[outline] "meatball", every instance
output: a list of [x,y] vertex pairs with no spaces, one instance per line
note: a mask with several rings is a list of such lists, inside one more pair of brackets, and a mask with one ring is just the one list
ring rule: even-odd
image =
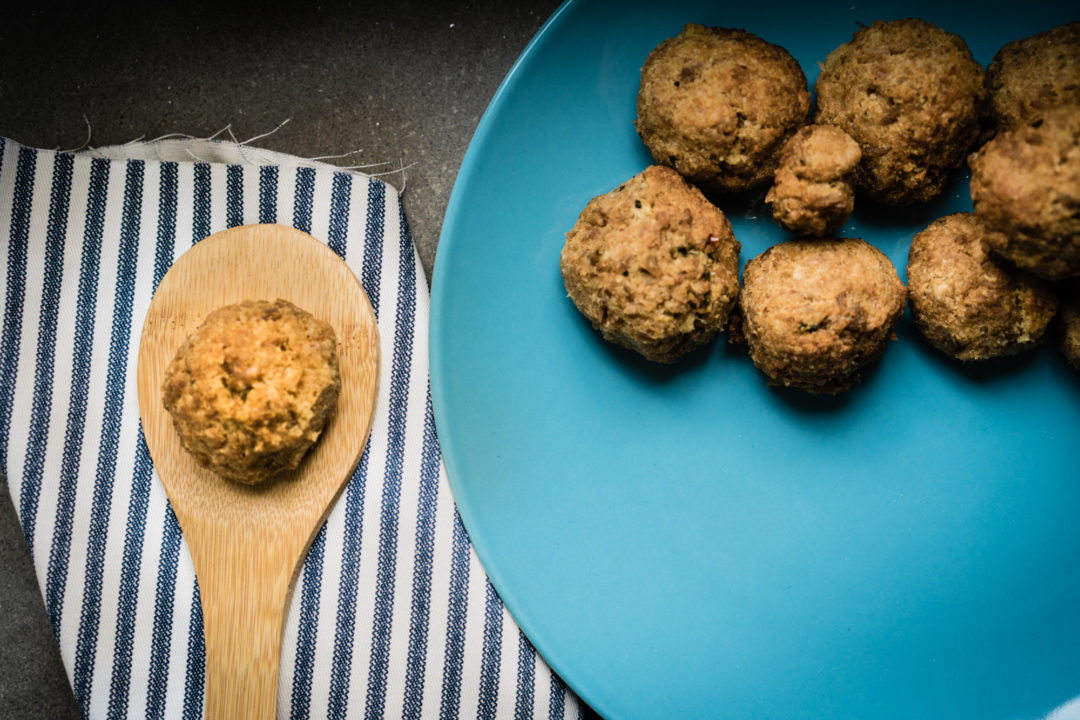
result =
[[957,213],[937,220],[913,238],[907,267],[908,299],[916,325],[931,345],[950,356],[963,361],[981,360],[1019,353],[1040,343],[1057,308],[1056,296],[1043,281],[1015,269],[991,254],[986,240],[995,233],[972,213]]
[[815,394],[833,394],[847,390],[860,380],[860,371],[881,355],[904,308],[905,289],[894,267],[885,255],[862,239],[806,238],[779,243],[751,260],[745,268],[739,303],[743,331],[753,363],[763,372],[771,384],[790,386]]
[[1060,314],[1060,347],[1066,359],[1074,369],[1080,372],[1080,283],[1072,282],[1062,291]]
[[774,173],[781,147],[809,115],[810,99],[805,76],[796,60],[785,50],[745,31],[688,24],[679,36],[664,41],[650,53],[643,65],[637,103],[636,129],[657,163],[671,167],[708,193],[744,191],[767,183]]
[[1022,268],[1052,280],[1080,276],[1080,117],[1080,110],[1063,106],[1046,111],[1041,118],[1000,133],[969,158],[972,171],[970,189],[975,212],[999,232],[989,238],[992,249]]
[[831,234],[840,228],[854,209],[854,170],[861,158],[860,146],[841,129],[833,126],[811,125],[799,129],[785,146],[781,154],[773,185],[764,200],[772,205],[773,217],[780,226],[792,233],[817,236]]
[[1074,21],[1021,40],[1014,41],[1001,48],[994,57],[987,71],[987,80],[990,91],[990,112],[999,129],[1007,129],[1036,119],[1048,109],[1062,105],[1072,105],[1080,113],[1080,22]]
[[653,165],[615,189],[590,201],[567,236],[559,264],[568,294],[582,314],[597,328],[605,339],[631,349],[652,361],[671,363],[684,353],[711,341],[724,326],[738,295],[738,245],[725,214],[707,201],[702,193],[669,168]]
[[184,343],[166,369],[163,387],[164,402],[183,445],[201,465],[226,478],[246,484],[256,484],[278,472],[295,469],[320,434],[335,405],[340,389],[336,336],[331,326],[285,300],[272,301],[246,301],[214,310]]
[[980,135],[980,117],[985,100],[984,73],[961,38],[920,19],[907,19],[886,22],[878,21],[857,31],[851,41],[833,50],[826,59],[816,84],[817,104],[815,122],[839,126],[858,142],[863,154],[856,172],[857,187],[871,197],[889,205],[901,206],[928,201],[941,193],[951,172],[959,166]]

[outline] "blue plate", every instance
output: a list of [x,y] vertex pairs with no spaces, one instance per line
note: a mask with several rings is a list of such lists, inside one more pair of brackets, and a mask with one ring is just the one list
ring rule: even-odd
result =
[[[633,128],[639,68],[650,50],[689,21],[747,29],[792,51],[812,83],[826,54],[872,20],[919,15],[961,35],[984,66],[1002,44],[1062,23],[1068,10],[1049,4],[889,3],[845,5],[693,2],[602,3],[581,1],[562,6],[532,42],[503,83],[478,128],[452,194],[434,270],[431,342],[433,397],[445,461],[464,524],[497,590],[528,636],[561,676],[593,707],[608,718],[970,718],[1010,720],[1044,717],[1080,693],[1080,381],[1051,346],[1005,361],[963,367],[927,347],[906,315],[879,365],[856,390],[826,399],[768,387],[743,350],[718,342],[671,367],[653,365],[600,339],[566,297],[557,264],[565,235],[590,197],[608,191],[651,162]],[[904,213],[860,206],[843,233],[871,240],[903,272],[911,236],[939,216],[971,207],[962,173],[939,202]],[[742,263],[785,237],[755,200],[724,204],[742,246]]]

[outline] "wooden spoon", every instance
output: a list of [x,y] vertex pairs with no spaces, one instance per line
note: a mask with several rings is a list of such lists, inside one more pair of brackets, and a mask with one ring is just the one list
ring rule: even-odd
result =
[[[274,718],[283,625],[292,588],[306,552],[359,461],[370,430],[377,390],[379,357],[377,327],[373,310],[356,276],[328,247],[303,232],[276,224],[236,227],[208,237],[186,252],[164,276],[151,302],[143,328],[138,358],[138,395],[143,429],[153,461],[190,549],[201,593],[206,643],[206,718]],[[341,388],[338,404],[320,438],[296,471],[280,474],[254,487],[228,481],[198,465],[182,446],[161,398],[164,371],[180,345],[213,309],[248,299],[273,300],[282,297],[333,326],[338,340]]]

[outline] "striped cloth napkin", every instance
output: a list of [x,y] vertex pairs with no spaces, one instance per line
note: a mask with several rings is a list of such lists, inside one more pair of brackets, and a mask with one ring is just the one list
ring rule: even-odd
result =
[[284,634],[278,698],[279,718],[561,718],[582,716],[583,707],[535,653],[493,591],[464,532],[449,490],[433,422],[428,379],[429,296],[397,192],[382,180],[232,143],[171,141],[130,145],[77,154],[31,149],[0,137],[0,291],[4,304],[0,357],[0,458],[77,702],[87,717],[201,718],[203,711],[205,656],[199,593],[189,553],[152,464],[140,427],[135,377],[140,328],[156,285],[180,253],[209,234],[235,225],[275,222],[305,230],[334,249],[359,276],[376,312],[383,345],[379,396],[370,440],[357,470],[310,550],[293,595]]

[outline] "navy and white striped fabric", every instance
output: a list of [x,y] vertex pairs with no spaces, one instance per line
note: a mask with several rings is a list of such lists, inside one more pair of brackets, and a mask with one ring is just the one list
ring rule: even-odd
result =
[[145,159],[155,148],[124,146],[108,157],[35,150],[0,138],[0,292],[4,305],[0,358],[0,458],[77,701],[87,717],[201,718],[203,711],[205,657],[199,594],[189,554],[149,456],[139,423],[135,374],[140,328],[156,285],[178,255],[210,233],[239,224],[276,222],[308,231],[342,255],[361,280],[376,311],[383,348],[379,398],[369,444],[353,477],[315,541],[296,585],[285,630],[278,699],[279,718],[579,718],[583,708],[524,638],[490,585],[459,521],[442,465],[432,415],[428,379],[428,293],[397,192],[379,179],[265,153],[252,165],[252,148],[215,144],[232,163],[163,160]]

